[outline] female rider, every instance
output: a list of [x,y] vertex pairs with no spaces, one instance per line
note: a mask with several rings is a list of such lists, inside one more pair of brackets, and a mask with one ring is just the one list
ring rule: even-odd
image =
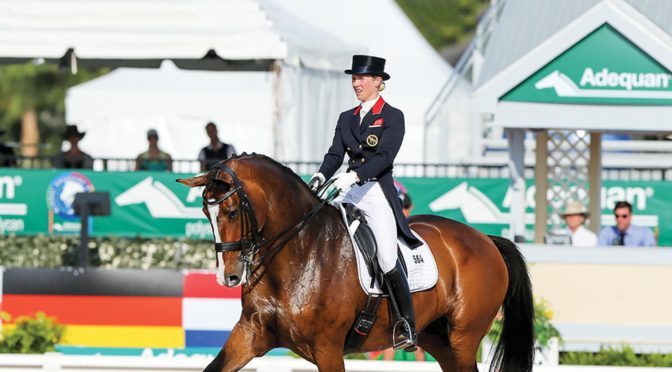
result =
[[349,157],[347,172],[340,174],[333,185],[342,191],[336,201],[351,203],[363,211],[376,239],[378,247],[377,259],[385,275],[385,281],[396,301],[401,316],[406,320],[408,327],[403,327],[394,343],[396,349],[403,348],[410,351],[415,348],[416,340],[413,305],[406,276],[397,258],[397,235],[401,236],[409,247],[418,247],[421,243],[411,232],[398,199],[392,175],[393,163],[402,143],[405,131],[403,112],[386,103],[379,93],[385,86],[385,82],[391,77],[384,71],[385,59],[366,55],[353,55],[351,69],[344,71],[352,76],[352,86],[360,104],[356,107],[340,114],[331,146],[326,154],[319,170],[311,179],[309,186],[315,191],[341,167],[346,152]]

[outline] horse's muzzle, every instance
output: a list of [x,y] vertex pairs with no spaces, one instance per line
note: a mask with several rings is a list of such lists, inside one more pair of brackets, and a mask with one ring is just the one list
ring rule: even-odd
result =
[[241,283],[241,277],[236,275],[229,275],[225,277],[225,285],[228,287],[234,287]]

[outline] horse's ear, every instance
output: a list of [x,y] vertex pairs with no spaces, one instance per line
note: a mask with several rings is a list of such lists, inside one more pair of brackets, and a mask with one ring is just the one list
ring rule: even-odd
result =
[[190,187],[197,187],[206,185],[207,177],[207,175],[202,175],[198,176],[184,179],[177,179],[176,181]]

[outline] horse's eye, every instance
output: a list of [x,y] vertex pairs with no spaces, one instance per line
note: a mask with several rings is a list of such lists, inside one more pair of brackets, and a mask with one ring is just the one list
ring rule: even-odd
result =
[[230,212],[229,213],[228,215],[229,219],[235,219],[238,214],[238,210],[235,210]]

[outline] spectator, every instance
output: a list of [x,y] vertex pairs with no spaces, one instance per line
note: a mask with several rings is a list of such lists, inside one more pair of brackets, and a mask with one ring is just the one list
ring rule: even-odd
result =
[[212,166],[220,161],[227,159],[234,155],[236,151],[233,145],[221,142],[218,137],[218,133],[216,125],[212,122],[209,122],[205,127],[207,135],[210,139],[210,143],[206,147],[202,148],[198,156],[198,159],[201,163],[201,171],[208,171]]
[[402,211],[405,217],[409,217],[412,210],[414,206],[406,188],[400,181],[394,180],[394,185],[397,192],[397,195],[401,203],[402,207]]
[[[0,143],[0,167],[15,167],[17,164],[16,156],[15,155],[14,150],[3,143]],[[0,129],[0,137],[4,135],[5,131],[2,129]]]
[[574,246],[586,247],[597,246],[597,238],[596,234],[584,227],[584,223],[589,214],[589,213],[580,201],[571,200],[566,203],[565,210],[560,214],[565,221],[571,237],[571,244]]
[[76,125],[67,125],[65,133],[63,135],[63,139],[68,141],[70,144],[70,150],[60,153],[53,158],[53,163],[54,167],[58,168],[89,169],[93,169],[93,158],[89,155],[79,149],[78,144],[85,135],[85,132],[79,132]]
[[407,193],[403,194],[402,194],[401,198],[402,204],[402,211],[404,215],[408,218],[409,217],[414,206],[411,199],[410,195]]
[[623,246],[656,246],[655,238],[651,229],[641,226],[632,225],[632,205],[626,201],[620,201],[615,204],[614,211],[616,226],[612,226],[606,227],[600,232],[599,237],[598,244],[606,246],[618,245]]
[[154,128],[147,131],[147,138],[149,146],[147,151],[140,154],[136,160],[136,170],[163,171],[167,171],[172,172],[172,159],[169,154],[160,150],[158,146],[159,137],[157,132]]

